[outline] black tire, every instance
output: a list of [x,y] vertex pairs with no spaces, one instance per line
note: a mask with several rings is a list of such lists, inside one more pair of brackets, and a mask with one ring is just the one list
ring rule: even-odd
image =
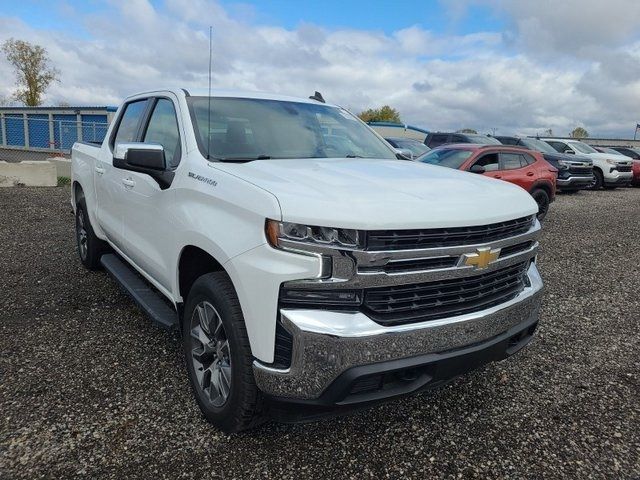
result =
[[101,267],[100,260],[101,256],[109,250],[108,244],[96,236],[92,227],[89,217],[85,200],[83,196],[79,195],[76,202],[75,227],[77,248],[81,263],[89,270],[99,270]]
[[604,180],[603,175],[601,171],[597,169],[593,169],[594,180],[590,187],[587,188],[590,190],[597,190],[601,189],[604,185]]
[[[253,358],[240,305],[234,287],[226,272],[213,272],[199,277],[194,283],[188,295],[182,322],[183,346],[189,379],[197,402],[207,421],[226,433],[234,433],[256,426],[265,421],[264,404],[263,396],[256,386],[252,368]],[[222,332],[228,358],[224,361],[225,349],[220,347],[220,338],[210,338],[210,334],[206,332],[212,323],[204,330],[197,309],[201,312],[211,305],[223,328],[215,331]],[[215,384],[223,381],[222,368],[214,383],[215,362],[225,365],[225,371],[230,371],[230,381],[226,382],[226,397],[220,405],[222,395],[212,398],[212,391],[217,389]],[[207,355],[217,357],[209,363],[210,357],[205,358],[206,347],[204,342],[196,339],[196,331],[192,336],[192,327],[197,330],[197,325],[201,326],[199,334],[205,331],[210,348]],[[202,388],[204,383],[208,383],[208,387]]]
[[538,220],[541,221],[545,218],[548,212],[549,207],[550,203],[550,198],[546,191],[541,189],[535,189],[531,194],[534,199],[538,205],[539,210],[537,216]]

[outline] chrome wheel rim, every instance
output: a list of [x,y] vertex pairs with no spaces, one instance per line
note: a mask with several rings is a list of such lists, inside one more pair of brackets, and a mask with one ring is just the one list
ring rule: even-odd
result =
[[190,324],[191,356],[198,387],[203,399],[215,407],[221,407],[227,402],[231,389],[231,353],[229,343],[221,317],[212,304],[206,301],[202,301],[195,307]]
[[87,258],[88,246],[87,232],[85,225],[84,211],[81,209],[79,209],[77,218],[78,218],[77,228],[78,234],[78,245],[81,257],[83,260]]
[[537,200],[538,206],[539,208],[538,217],[545,216],[548,210],[549,204],[544,198],[540,197]]

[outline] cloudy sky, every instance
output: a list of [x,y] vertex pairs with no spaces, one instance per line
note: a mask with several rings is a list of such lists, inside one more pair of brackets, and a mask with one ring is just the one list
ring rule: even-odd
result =
[[[288,0],[242,1],[211,0],[0,1],[0,42],[12,36],[45,46],[54,65],[61,71],[60,82],[50,88],[45,103],[94,104],[117,105],[124,96],[144,89],[166,86],[207,87],[208,27],[213,25],[213,87],[250,89],[306,96],[319,89],[330,102],[340,104],[355,112],[387,104],[399,109],[404,122],[432,130],[471,128],[486,132],[533,134],[551,127],[556,135],[566,135],[576,126],[584,126],[592,135],[629,137],[640,118],[640,0],[454,0],[446,1],[404,0],[324,0],[320,2]],[[0,95],[10,96],[14,82],[10,66],[0,57]]]

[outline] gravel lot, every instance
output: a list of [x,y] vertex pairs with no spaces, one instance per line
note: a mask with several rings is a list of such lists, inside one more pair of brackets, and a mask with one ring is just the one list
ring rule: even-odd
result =
[[82,269],[75,253],[68,188],[17,188],[0,190],[0,353],[0,478],[278,478],[594,478],[639,479],[640,471],[640,188],[558,196],[545,224],[540,262],[547,288],[539,333],[531,345],[517,356],[461,378],[440,391],[391,402],[357,414],[307,425],[268,424],[254,431],[232,436],[220,434],[203,420],[190,393],[178,337],[153,327],[104,272],[90,273]]

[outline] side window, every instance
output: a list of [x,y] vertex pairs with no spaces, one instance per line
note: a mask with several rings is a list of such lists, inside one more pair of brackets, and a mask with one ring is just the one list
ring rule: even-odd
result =
[[119,123],[115,138],[113,144],[132,142],[136,140],[136,137],[140,120],[145,111],[148,100],[144,99],[127,104],[124,112]]
[[164,146],[165,157],[170,168],[174,168],[179,164],[181,155],[180,140],[176,112],[172,101],[161,97],[156,103],[150,118],[143,140],[146,143],[155,143]]
[[521,168],[522,166],[526,165],[526,162],[522,156],[522,155],[514,153],[500,153],[501,164],[502,162],[501,169],[504,170],[509,170]]
[[499,162],[497,153],[492,153],[481,156],[475,163],[475,165],[479,165],[484,167],[486,172],[495,171],[499,170]]
[[528,154],[522,154],[521,156],[523,160],[522,159],[522,164],[523,168],[525,166],[532,165],[536,160],[534,157]]
[[461,135],[452,135],[451,143],[470,143],[466,137]]
[[429,146],[432,148],[442,145],[447,143],[448,135],[449,134],[433,134],[429,142]]

